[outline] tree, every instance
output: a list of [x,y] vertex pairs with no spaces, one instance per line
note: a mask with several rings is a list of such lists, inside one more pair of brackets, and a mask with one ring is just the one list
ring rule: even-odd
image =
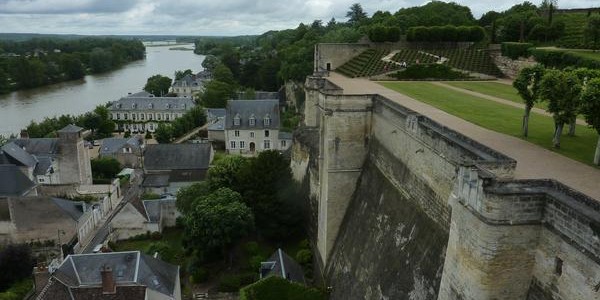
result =
[[174,258],[175,260],[175,251],[168,243],[160,241],[158,242],[154,242],[149,245],[146,251],[145,251],[147,255],[153,255],[157,252],[161,260],[171,263],[175,263]]
[[540,82],[544,73],[544,67],[538,64],[534,66],[525,68],[520,71],[516,79],[514,80],[513,85],[517,90],[525,104],[525,113],[523,117],[522,128],[522,133],[524,137],[528,137],[528,128],[530,113],[532,108],[539,99]]
[[204,59],[201,65],[206,70],[212,73],[218,64],[220,63],[218,58],[216,56],[212,55],[207,55]]
[[31,276],[33,265],[33,261],[30,246],[23,244],[18,245],[12,244],[7,246],[0,251],[0,270],[3,270],[0,273],[0,291],[3,291],[9,287],[14,283]]
[[221,63],[218,63],[213,72],[213,78],[214,80],[224,82],[231,85],[235,83],[234,79],[233,74],[229,68],[225,65]]
[[10,87],[9,78],[8,74],[2,69],[0,67],[0,94],[6,93],[10,91]]
[[548,101],[548,111],[553,114],[555,126],[555,131],[553,139],[553,146],[560,149],[560,139],[564,125],[572,120],[576,116],[579,105],[581,88],[581,82],[574,72],[569,71],[551,70],[545,73],[540,84],[540,95],[544,100]]
[[199,94],[200,101],[203,106],[209,108],[225,108],[227,100],[231,99],[234,93],[234,89],[233,86],[227,83],[216,80],[212,80],[205,84],[204,90]]
[[175,73],[175,80],[180,80],[186,76],[188,75],[192,75],[193,73],[191,69],[186,69],[185,71],[177,70]]
[[83,78],[85,75],[85,70],[82,63],[76,56],[69,54],[63,54],[61,61],[61,69],[65,74],[67,78],[71,80]]
[[171,125],[163,123],[159,123],[155,132],[155,138],[158,143],[168,143],[172,140],[173,136],[173,131]]
[[181,212],[186,212],[191,210],[195,205],[195,200],[199,199],[209,194],[210,194],[211,190],[209,186],[207,180],[202,182],[196,183],[186,187],[181,188],[177,193],[176,205],[177,209]]
[[91,159],[91,165],[92,173],[94,178],[105,179],[111,179],[115,177],[121,170],[121,164],[115,158],[111,157],[100,157],[102,158]]
[[593,161],[595,165],[600,165],[600,78],[594,78],[589,81],[586,86],[582,94],[582,105],[581,112],[584,116],[586,121],[590,127],[594,128],[599,135],[599,136]]
[[218,161],[208,172],[208,183],[211,189],[215,190],[223,187],[227,187],[241,192],[241,185],[240,174],[241,170],[246,169],[249,164],[249,159],[236,155],[229,155]]
[[592,48],[596,50],[598,50],[600,45],[599,46],[600,40],[600,15],[593,15],[588,18],[588,23],[585,32],[586,41],[587,40],[592,42]]
[[148,78],[145,86],[144,87],[144,91],[151,93],[155,96],[160,97],[168,93],[171,86],[172,80],[168,77],[158,74]]
[[89,65],[91,69],[92,73],[98,73],[107,71],[113,68],[113,56],[111,52],[107,50],[100,48],[95,48],[90,52],[89,57]]
[[195,201],[194,206],[190,211],[184,214],[183,220],[185,227],[185,232],[187,239],[187,245],[198,251],[215,250],[220,249],[224,257],[228,247],[241,238],[247,235],[254,228],[254,217],[251,210],[242,201],[241,195],[233,190],[226,188],[220,188],[214,192]]
[[360,25],[363,21],[367,19],[367,14],[359,3],[353,3],[346,14],[346,17],[349,18],[348,23],[352,25]]

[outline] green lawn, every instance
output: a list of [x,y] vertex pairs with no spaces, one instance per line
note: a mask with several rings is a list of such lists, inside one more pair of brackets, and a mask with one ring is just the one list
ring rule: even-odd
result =
[[600,51],[579,50],[578,50],[574,49],[565,50],[565,51],[571,53],[587,58],[596,60],[600,60]]
[[[524,110],[485,99],[476,97],[426,82],[382,82],[381,84],[386,87],[438,108],[451,114],[488,129],[516,137],[521,138],[521,124]],[[593,157],[598,136],[594,130],[585,126],[577,125],[576,137],[570,137],[565,134],[561,139],[561,149],[552,149],[552,140],[554,125],[552,118],[534,113],[532,113],[530,120],[528,141],[589,165],[593,165]],[[568,129],[566,125],[564,132]]]
[[[518,103],[523,104],[523,100],[518,94],[515,88],[510,85],[505,84],[496,82],[443,82],[446,84],[456,87],[487,95],[496,97]],[[543,109],[547,109],[547,104],[543,102],[541,103],[536,103],[535,107]]]

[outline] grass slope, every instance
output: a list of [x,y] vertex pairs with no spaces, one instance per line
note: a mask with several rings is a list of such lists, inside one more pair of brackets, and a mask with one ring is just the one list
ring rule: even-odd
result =
[[[494,82],[445,82],[445,84],[475,92],[508,100],[520,104],[524,104],[522,98],[518,94],[515,88],[510,85]],[[535,107],[543,109],[547,109],[547,104],[543,102],[539,103],[535,103]]]
[[[482,127],[498,132],[524,139],[521,135],[521,124],[524,110],[489,100],[477,97],[425,82],[382,82],[381,85],[433,106]],[[561,140],[561,149],[552,149],[552,140],[554,125],[552,118],[532,113],[529,126],[529,137],[527,141],[587,164],[593,165],[593,157],[598,136],[594,130],[585,126],[577,125],[577,132],[575,137],[563,136]]]

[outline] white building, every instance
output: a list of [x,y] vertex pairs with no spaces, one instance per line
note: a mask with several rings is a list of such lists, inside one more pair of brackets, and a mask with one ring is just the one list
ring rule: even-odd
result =
[[227,104],[225,122],[226,123],[225,130],[226,149],[228,153],[237,154],[248,154],[252,155],[258,152],[266,150],[287,150],[291,145],[291,134],[280,131],[281,119],[280,121],[279,100],[229,100]]
[[195,106],[194,102],[191,98],[179,97],[154,97],[147,93],[143,92],[124,97],[116,101],[112,102],[108,109],[112,120],[116,123],[116,130],[130,131],[134,133],[139,132],[154,132],[160,123],[168,123],[180,117]]
[[189,74],[178,80],[174,80],[174,81],[171,87],[171,92],[177,94],[178,97],[185,97],[192,98],[198,93],[204,90],[204,86],[211,78],[211,74],[207,71],[203,71],[196,74]]

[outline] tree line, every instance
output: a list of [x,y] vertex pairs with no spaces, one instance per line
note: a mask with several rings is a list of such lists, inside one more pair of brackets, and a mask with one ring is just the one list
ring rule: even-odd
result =
[[98,105],[93,111],[77,116],[67,114],[65,115],[51,117],[47,117],[43,120],[39,122],[31,121],[29,125],[25,128],[30,138],[40,138],[57,137],[57,131],[70,124],[74,124],[83,128],[91,130],[92,134],[86,138],[89,139],[99,139],[111,137],[115,127],[115,123],[110,119],[109,112],[106,106]]
[[0,41],[0,94],[14,90],[31,88],[64,81],[83,78],[87,74],[99,73],[114,69],[128,62],[144,58],[145,52],[145,47],[140,41],[109,38],[84,38],[73,40],[49,39],[35,39],[17,42],[13,41]]
[[513,83],[525,104],[525,113],[523,117],[522,130],[523,136],[527,137],[530,113],[535,104],[541,102],[547,102],[547,111],[553,115],[555,128],[552,143],[555,148],[560,148],[560,141],[565,125],[569,125],[569,135],[575,135],[577,115],[583,115],[588,125],[596,130],[599,136],[594,158],[594,164],[600,165],[600,70],[583,68],[547,69],[540,64],[522,69]]

